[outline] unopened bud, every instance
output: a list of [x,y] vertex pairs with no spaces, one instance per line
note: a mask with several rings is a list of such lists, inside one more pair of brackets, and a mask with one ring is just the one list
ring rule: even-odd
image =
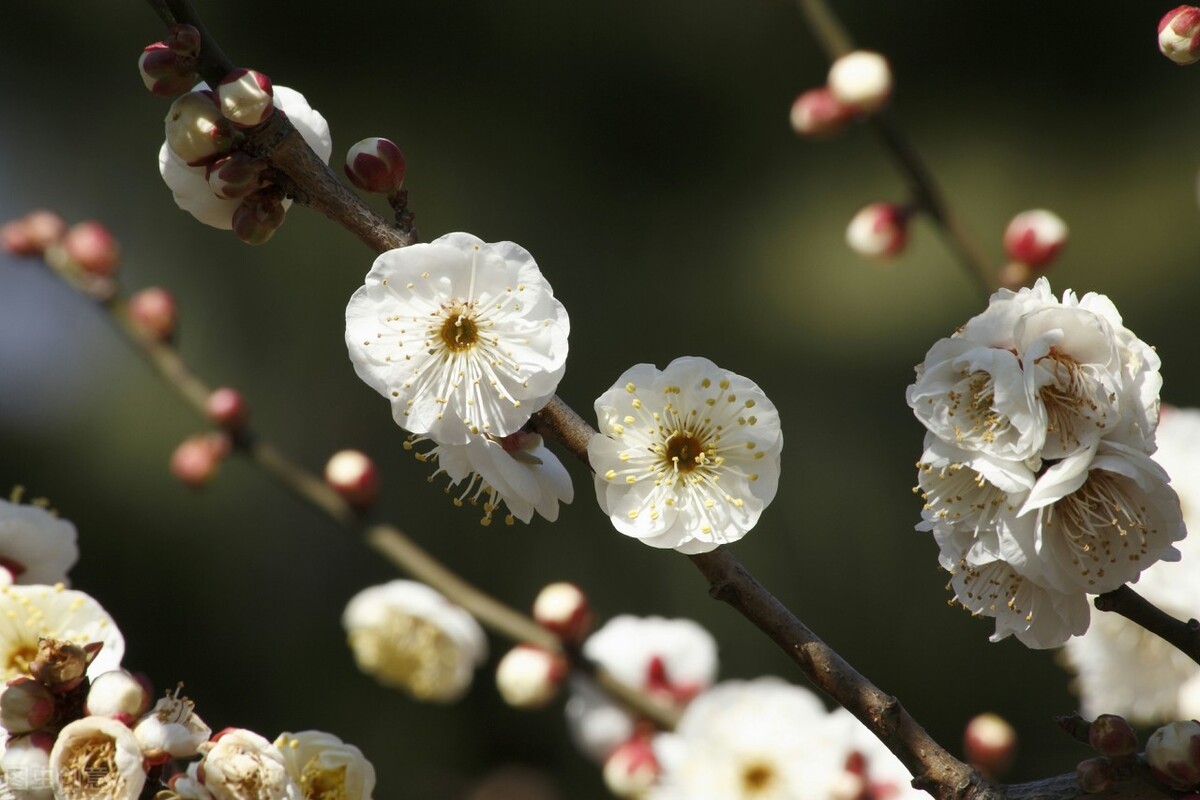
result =
[[13,255],[22,256],[40,255],[42,251],[35,246],[24,220],[20,219],[9,221],[0,226],[0,244],[6,252]]
[[1023,212],[1015,216],[1009,223],[1004,233],[1003,242],[1006,251],[1011,258],[1024,263],[1035,269],[1043,268],[1054,259],[1067,241],[1068,229],[1064,221],[1050,210],[1036,209]]
[[41,683],[29,677],[22,676],[9,681],[0,692],[0,724],[9,734],[18,734],[25,733],[45,727],[53,718],[55,710],[55,699],[52,693]]
[[1090,725],[1088,739],[1090,746],[1103,756],[1118,757],[1136,754],[1138,750],[1138,738],[1129,722],[1119,715],[1103,714],[1096,718]]
[[182,56],[163,42],[155,42],[144,49],[138,61],[139,72],[147,89],[158,96],[174,97],[188,91],[197,81],[197,75],[195,71],[195,60]]
[[1200,8],[1184,5],[1172,10],[1163,16],[1159,23],[1158,30],[1159,49],[1167,58],[1180,65],[1190,65],[1200,59]]
[[97,222],[85,221],[72,226],[67,232],[62,241],[63,247],[68,257],[87,273],[100,277],[110,277],[116,273],[119,259],[119,247],[107,228]]
[[863,256],[880,259],[888,259],[903,251],[907,242],[907,213],[895,204],[881,202],[868,205],[857,212],[847,227],[846,240],[851,249]]
[[887,60],[878,53],[867,51],[855,51],[840,57],[832,65],[828,74],[827,83],[829,89],[838,102],[862,112],[872,112],[885,104],[890,97],[892,89],[892,75]]
[[235,389],[228,387],[222,387],[213,391],[209,396],[206,402],[206,413],[214,423],[227,430],[236,430],[244,425],[248,417],[248,406],[242,394]]
[[529,709],[543,707],[555,698],[569,668],[562,654],[553,653],[528,645],[518,645],[505,654],[497,665],[496,676],[497,687],[503,700],[511,707]]
[[162,288],[151,287],[139,291],[132,295],[127,304],[127,312],[132,321],[143,331],[158,341],[168,341],[173,336],[177,322],[177,307],[172,294]]
[[230,124],[222,115],[210,93],[191,91],[175,100],[165,119],[166,138],[170,151],[191,166],[202,165],[229,151],[233,142]]
[[0,768],[3,772],[7,794],[13,797],[34,800],[52,800],[50,767],[50,756],[55,740],[55,735],[48,732],[39,731],[30,734],[10,737],[5,744],[4,752],[0,759]]
[[198,29],[189,24],[181,23],[173,26],[167,32],[164,42],[169,48],[180,56],[193,59],[199,55],[202,42],[202,37]]
[[1200,722],[1190,720],[1175,722],[1161,727],[1150,736],[1146,744],[1145,757],[1151,771],[1158,780],[1175,790],[1190,790],[1200,784]]
[[592,629],[594,618],[586,596],[580,588],[574,584],[566,582],[558,582],[546,586],[538,594],[533,605],[533,617],[539,624],[553,632],[565,641],[580,645]]
[[650,743],[646,738],[639,736],[628,740],[617,747],[606,760],[603,767],[603,778],[608,789],[618,798],[641,798],[656,782],[661,770]]
[[371,505],[377,499],[380,487],[380,474],[373,460],[360,451],[347,449],[340,451],[332,456],[326,464],[324,472],[326,483],[340,495],[352,506],[361,507]]
[[1079,763],[1076,770],[1076,778],[1078,786],[1086,793],[1099,793],[1112,787],[1116,780],[1116,774],[1112,763],[1106,758],[1092,758]]
[[387,138],[373,137],[358,142],[349,149],[344,166],[345,173],[354,186],[366,192],[379,193],[393,193],[402,186],[406,171],[406,159],[398,146]]
[[113,670],[97,676],[90,685],[85,703],[85,712],[89,715],[115,718],[131,726],[150,706],[150,696],[143,684],[130,674],[122,670]]
[[48,210],[40,209],[31,212],[22,219],[28,240],[38,253],[44,252],[46,248],[62,239],[66,232],[66,224],[60,215]]
[[824,86],[806,91],[798,96],[791,107],[790,118],[791,127],[798,135],[817,137],[831,135],[840,131],[854,115],[854,109],[839,102],[828,87]]
[[29,673],[53,692],[60,694],[75,688],[84,678],[87,668],[101,649],[102,643],[97,642],[79,645],[70,642],[43,637],[39,639],[36,657],[29,666]]
[[214,194],[227,199],[237,199],[244,198],[263,186],[262,174],[266,166],[264,161],[256,159],[241,151],[236,151],[212,164],[208,172],[208,182]]
[[967,724],[964,731],[964,753],[969,764],[988,778],[995,778],[1008,769],[1015,757],[1017,742],[1016,732],[1008,722],[995,713],[983,713],[972,718]]
[[222,114],[235,125],[241,127],[253,127],[263,122],[270,117],[274,109],[272,81],[265,74],[252,70],[238,68],[227,74],[217,88],[218,102]]
[[251,245],[259,245],[267,242],[284,222],[286,213],[281,200],[275,193],[257,191],[246,197],[232,213],[232,229],[240,240]]
[[217,473],[221,462],[229,452],[229,440],[222,434],[200,434],[185,439],[175,450],[170,459],[170,471],[179,480],[192,489],[203,488]]

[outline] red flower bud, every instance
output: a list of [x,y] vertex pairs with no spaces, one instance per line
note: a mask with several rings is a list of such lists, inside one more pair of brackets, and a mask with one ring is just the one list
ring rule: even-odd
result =
[[332,456],[325,466],[324,475],[327,484],[346,500],[351,506],[364,507],[373,504],[378,496],[380,485],[380,475],[375,463],[365,454],[356,450],[343,450]]
[[76,224],[66,234],[63,240],[63,246],[68,257],[87,273],[100,277],[110,277],[117,272],[119,249],[115,240],[104,226],[95,221],[87,221]]
[[1011,258],[1024,263],[1035,269],[1043,268],[1051,262],[1066,243],[1068,236],[1067,226],[1059,216],[1048,210],[1037,209],[1020,213],[1011,220],[1004,233],[1003,242],[1006,251]]
[[846,230],[846,240],[851,249],[863,256],[880,259],[888,259],[903,251],[907,242],[907,214],[899,207],[890,203],[873,203],[861,209],[852,219]]
[[1200,8],[1183,5],[1172,10],[1161,18],[1158,28],[1158,37],[1159,49],[1167,58],[1180,65],[1190,65],[1200,59]]
[[267,242],[284,222],[286,212],[279,197],[275,194],[262,191],[258,191],[247,196],[235,210],[232,217],[232,229],[239,239],[248,244],[257,245]]
[[128,301],[127,312],[137,326],[152,337],[160,341],[167,341],[173,336],[177,321],[177,309],[173,296],[165,290],[157,287],[150,287],[134,294]]
[[227,387],[221,387],[212,392],[206,401],[206,411],[210,419],[216,424],[228,430],[236,430],[244,425],[248,417],[248,407],[244,398],[237,390]]
[[389,193],[397,191],[402,185],[406,172],[406,160],[402,152],[396,144],[386,138],[374,137],[357,142],[349,149],[344,166],[344,170],[351,183],[361,190],[374,193]]
[[820,87],[804,92],[798,96],[791,107],[790,122],[793,129],[799,135],[817,137],[832,135],[842,130],[855,113],[853,108],[839,102],[828,87]]

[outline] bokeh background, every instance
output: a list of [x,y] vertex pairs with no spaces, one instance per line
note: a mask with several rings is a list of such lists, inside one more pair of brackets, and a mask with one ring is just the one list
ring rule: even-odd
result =
[[[903,197],[903,186],[866,127],[827,142],[798,141],[787,125],[791,99],[824,79],[825,66],[794,5],[783,0],[696,0],[341,2],[316,14],[286,0],[199,5],[231,58],[302,91],[332,124],[336,169],[348,145],[372,134],[393,137],[408,155],[410,200],[425,239],[456,230],[520,242],[534,254],[572,316],[572,357],[559,393],[581,412],[629,365],[701,354],[758,382],[779,407],[787,436],[780,496],[736,554],[779,597],[954,750],[967,717],[989,709],[1010,718],[1023,737],[1014,780],[1070,770],[1083,754],[1049,719],[1076,707],[1055,654],[987,640],[992,625],[949,607],[932,540],[913,531],[921,505],[911,490],[923,432],[904,404],[904,389],[928,346],[983,307],[984,300],[929,224],[917,223],[908,253],[886,267],[862,261],[843,245],[844,224],[861,204]],[[448,708],[420,705],[356,672],[338,620],[345,601],[360,588],[395,577],[386,564],[244,463],[230,461],[210,489],[193,494],[167,476],[166,461],[177,441],[203,427],[126,347],[96,310],[36,266],[0,256],[0,488],[22,483],[79,526],[82,558],[72,577],[115,615],[128,641],[127,664],[168,687],[181,679],[209,724],[248,726],[265,734],[319,727],[360,745],[379,771],[378,798],[469,798],[493,772],[519,764],[545,775],[558,798],[605,798],[599,774],[566,740],[560,703],[543,712],[515,712],[498,701],[486,668],[466,700]],[[555,524],[480,528],[474,510],[456,508],[403,448],[385,401],[355,378],[343,346],[343,307],[373,259],[354,238],[309,210],[296,207],[270,245],[252,249],[176,210],[154,167],[168,102],[145,93],[135,67],[140,49],[163,32],[144,4],[8,2],[0,44],[0,219],[42,206],[108,224],[124,245],[123,287],[166,286],[179,298],[182,353],[208,382],[239,387],[249,398],[258,430],[315,470],[338,448],[359,447],[379,460],[388,486],[376,516],[398,524],[469,579],[520,608],[547,582],[568,578],[586,587],[602,617],[623,613],[694,617],[720,640],[723,678],[803,677],[756,631],[708,594],[688,559],[617,536],[595,505],[587,471],[571,462],[577,497]],[[893,113],[941,179],[951,200],[997,261],[1004,222],[1023,208],[1052,207],[1070,223],[1073,240],[1051,275],[1055,287],[1106,292],[1163,359],[1168,402],[1200,406],[1195,332],[1200,242],[1194,175],[1200,163],[1200,70],[1179,69],[1156,53],[1155,25],[1170,3],[882,3],[854,0],[835,4],[859,44],[886,52],[898,76]],[[494,639],[490,668],[509,645]]]

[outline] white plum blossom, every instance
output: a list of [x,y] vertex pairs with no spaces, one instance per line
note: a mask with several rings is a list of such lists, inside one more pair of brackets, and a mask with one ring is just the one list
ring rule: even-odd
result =
[[927,431],[917,480],[925,504],[918,530],[932,531],[957,601],[974,614],[996,618],[995,641],[1012,634],[1029,647],[1056,647],[1087,629],[1090,615],[1087,595],[1104,593],[1134,580],[1152,563],[1179,559],[1173,544],[1185,535],[1178,501],[1165,472],[1148,456],[1154,451],[1161,379],[1157,354],[1124,326],[1120,315],[1106,296],[1091,293],[1079,298],[1069,290],[1058,300],[1043,277],[1032,288],[994,293],[988,309],[930,349],[906,398]]
[[77,533],[73,524],[36,505],[24,505],[0,500],[0,584],[68,584],[67,571],[78,561]]
[[10,736],[3,744],[3,752],[0,756],[0,769],[3,773],[4,789],[9,795],[0,794],[5,800],[11,797],[17,800],[54,800],[50,767],[50,754],[54,744],[55,735],[45,731],[38,731],[25,735]]
[[204,757],[197,772],[205,788],[217,800],[305,800],[299,788],[288,774],[283,755],[277,747],[260,735],[245,729],[225,729],[203,746]]
[[[231,229],[233,214],[242,201],[216,195],[208,182],[206,166],[189,166],[186,160],[174,153],[165,140],[158,154],[159,169],[179,208],[190,213],[203,224],[226,230]],[[328,163],[332,150],[329,126],[323,116],[312,108],[302,93],[277,84],[274,88],[275,107],[285,113],[305,141],[324,162]],[[284,199],[283,204],[285,209],[291,205],[291,200]],[[194,90],[206,89],[208,85],[201,83]]]
[[58,734],[50,754],[50,765],[54,795],[59,800],[91,800],[101,797],[111,800],[137,800],[146,781],[142,753],[132,732],[125,724],[111,718],[87,716],[67,724]]
[[96,642],[102,643],[102,647],[87,669],[87,676],[94,678],[107,671],[119,669],[124,652],[124,639],[111,616],[91,596],[79,591],[66,589],[59,584],[54,586],[23,586],[13,585],[0,587],[0,665],[4,665],[0,678],[7,680],[26,673],[37,652],[39,639],[45,637],[80,645]]
[[552,398],[565,369],[569,323],[568,315],[527,250],[511,242],[487,243],[468,233],[449,233],[429,243],[392,250],[380,255],[346,308],[346,344],[357,375],[392,403],[394,421],[410,432],[426,435],[439,444],[465,445],[481,434],[501,437],[515,433]]
[[[1091,610],[1091,625],[1085,635],[1067,642],[1064,654],[1067,663],[1076,673],[1083,715],[1091,719],[1102,713],[1118,714],[1137,724],[1156,724],[1174,720],[1200,718],[1200,666],[1171,644],[1117,614]],[[1158,448],[1153,458],[1171,475],[1172,485],[1179,497],[1186,528],[1200,531],[1200,409],[1163,408],[1157,435]],[[1178,543],[1183,559],[1174,563],[1162,561],[1143,571],[1136,591],[1165,612],[1182,619],[1200,618],[1200,534],[1192,534]]]
[[487,645],[483,630],[470,614],[424,584],[404,579],[363,589],[351,599],[343,613],[342,622],[359,668],[383,684],[402,689],[418,699],[435,702],[449,702],[460,698],[470,686],[475,668],[486,659]]
[[[477,506],[482,499],[482,525],[489,525],[494,514],[502,516],[508,525],[517,519],[528,524],[535,512],[553,523],[558,517],[559,503],[570,503],[573,498],[573,486],[568,472],[559,460],[544,444],[541,435],[522,430],[504,437],[484,435],[474,436],[464,445],[436,445],[426,452],[417,452],[418,460],[435,462],[439,468],[429,479],[445,474],[456,488],[454,503],[461,506],[464,501]],[[423,440],[421,436],[404,444],[409,449]]]
[[165,757],[178,758],[189,758],[200,752],[200,748],[212,735],[211,729],[194,711],[194,703],[186,697],[180,697],[177,689],[157,701],[154,707],[133,725],[133,732],[147,759],[154,760]]
[[[692,620],[620,615],[612,619],[586,640],[582,650],[585,657],[604,668],[622,683],[637,688],[663,702],[680,707],[711,686],[716,677],[718,665],[716,640],[702,627]],[[635,733],[636,721],[609,698],[583,681],[572,682],[571,697],[567,704],[566,713],[572,737],[583,751],[598,761],[604,761],[612,751]]]
[[661,371],[651,364],[639,364],[629,369],[595,403],[599,434],[591,438],[588,449],[599,504],[618,531],[654,547],[672,548],[687,554],[703,553],[743,537],[755,524],[777,491],[783,437],[776,408],[755,383],[699,357],[680,357]]
[[344,800],[371,800],[376,781],[375,769],[359,749],[326,732],[312,730],[293,733],[281,733],[274,743],[283,756],[288,775],[300,789],[301,795],[305,800],[324,800],[329,797]]

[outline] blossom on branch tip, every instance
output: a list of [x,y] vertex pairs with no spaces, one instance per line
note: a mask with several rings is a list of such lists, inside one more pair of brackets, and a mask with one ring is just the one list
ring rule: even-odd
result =
[[401,427],[445,445],[465,445],[483,433],[500,438],[518,432],[531,415],[551,399],[566,368],[569,317],[527,250],[511,242],[486,243],[469,233],[450,233],[428,243],[392,250],[380,255],[346,308],[346,342],[357,376],[391,402],[394,419]]
[[344,742],[336,736],[322,731],[311,730],[294,733],[286,732],[279,735],[273,743],[282,754],[288,775],[299,788],[304,800],[323,800],[328,797],[343,800],[371,800],[376,781],[376,774],[373,766],[356,746]]
[[1068,236],[1068,229],[1064,221],[1054,212],[1042,209],[1035,209],[1020,213],[1011,220],[1006,228],[1003,238],[1004,247],[1009,257],[1034,269],[1043,269],[1054,259],[1067,242]]
[[599,432],[587,445],[599,504],[619,532],[657,548],[672,548],[687,554],[703,553],[742,538],[755,524],[777,491],[783,439],[777,410],[759,387],[748,379],[723,369],[703,357],[680,357],[661,371],[651,364],[639,364],[629,369],[595,403]]
[[449,702],[459,699],[470,686],[475,668],[486,658],[487,648],[484,632],[471,615],[428,586],[413,581],[395,580],[362,590],[349,601],[343,614],[342,623],[359,668],[385,685],[402,689],[420,701]]
[[24,505],[0,500],[0,584],[68,584],[67,573],[78,559],[77,533],[73,524],[36,505]]

